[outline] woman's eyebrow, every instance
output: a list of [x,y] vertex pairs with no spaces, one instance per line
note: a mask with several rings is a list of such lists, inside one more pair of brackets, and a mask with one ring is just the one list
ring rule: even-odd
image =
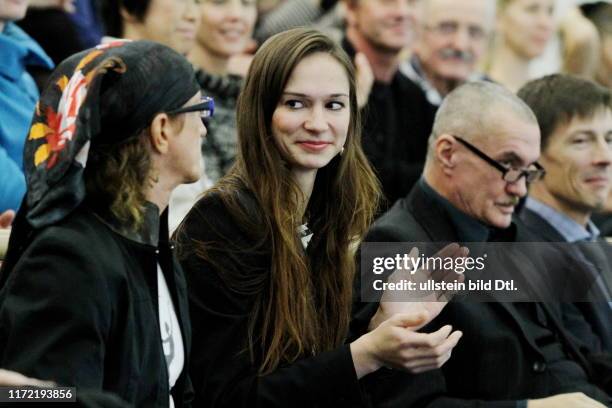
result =
[[[283,92],[283,95],[295,96],[298,97],[306,98],[310,98],[313,96],[302,93],[288,91],[290,92]],[[342,93],[333,93],[325,96],[328,97],[335,98],[340,97],[344,97],[349,98],[348,94]]]

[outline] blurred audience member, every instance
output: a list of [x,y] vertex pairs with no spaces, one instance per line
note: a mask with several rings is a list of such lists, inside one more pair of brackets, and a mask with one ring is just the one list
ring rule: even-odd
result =
[[424,0],[424,17],[421,24],[420,34],[411,59],[402,63],[399,70],[422,88],[431,104],[439,106],[444,96],[466,81],[483,79],[484,77],[477,69],[486,50],[490,36],[494,29],[496,13],[495,2],[490,0]]
[[236,102],[244,79],[231,71],[232,58],[252,58],[244,54],[252,39],[253,29],[257,16],[257,8],[254,0],[227,0],[223,1],[203,0],[199,6],[201,23],[197,32],[195,45],[190,54],[190,59],[197,68],[196,77],[204,94],[213,97],[215,101],[215,120],[207,124],[208,133],[202,144],[202,153],[205,164],[205,172],[198,182],[179,186],[172,195],[170,218],[170,231],[175,229],[203,192],[225,174],[234,162],[237,147],[236,124]]
[[420,20],[421,9],[420,0],[346,0],[347,12],[347,29],[343,45],[348,54],[355,59],[359,77],[364,65],[359,58],[365,59],[371,68],[375,80],[368,97],[365,112],[363,147],[365,152],[380,178],[385,196],[389,204],[408,193],[421,174],[427,147],[427,140],[431,131],[436,108],[427,101],[425,94],[419,87],[399,71],[402,51],[413,46],[416,34],[416,26]]
[[602,1],[597,3],[583,6],[583,14],[596,26],[600,39],[600,59],[596,75],[596,80],[602,85],[612,89],[612,3]]
[[102,15],[107,36],[136,40],[148,40],[155,41],[167,46],[184,55],[188,54],[193,48],[200,19],[199,6],[201,0],[102,0]]
[[543,53],[555,29],[553,14],[555,1],[551,0],[498,0],[497,33],[493,46],[488,57],[488,65],[487,74],[495,81],[515,92],[529,80],[529,65],[532,60]]
[[229,72],[228,68],[231,58],[244,52],[251,38],[257,15],[255,0],[227,0],[223,2],[204,0],[200,6],[201,24],[197,33],[197,42],[190,55],[190,59],[197,68],[196,75],[204,94],[215,98],[215,121],[208,126],[208,135],[203,144],[203,152],[205,159],[206,174],[213,183],[224,175],[233,163],[236,153],[236,102],[242,83],[242,78]]
[[100,43],[103,35],[103,30],[99,7],[99,0],[74,0],[74,11],[68,15],[77,29],[77,33],[81,43],[85,48],[90,48]]
[[[76,26],[70,15],[75,11],[74,0],[29,0],[29,7],[25,18],[17,24],[40,45],[51,58],[56,65],[68,57],[86,48],[82,42]],[[38,71],[31,72],[41,89],[45,85],[49,75],[49,71],[38,72]]]
[[[260,44],[273,35],[286,30],[302,26],[311,26],[323,18],[332,13],[334,8],[338,2],[337,0],[291,0],[269,1],[263,0],[258,5],[260,15],[255,33],[255,37]],[[254,3],[256,0],[248,0]]]
[[0,0],[0,184],[0,214],[9,209],[15,210],[19,208],[26,186],[23,171],[23,147],[39,92],[34,80],[26,71],[29,66],[38,66],[48,70],[52,69],[53,63],[38,44],[13,22],[24,17],[28,5],[27,1]]
[[[575,243],[576,254],[578,258],[589,260],[596,268],[594,276],[596,280],[595,290],[602,294],[599,298],[612,300],[612,248],[600,238],[599,230],[590,219],[592,213],[604,207],[612,185],[612,103],[610,91],[586,80],[564,75],[553,75],[527,83],[517,94],[533,109],[540,125],[542,152],[540,162],[546,170],[546,177],[533,183],[520,217],[535,235],[547,241]],[[612,354],[612,307],[606,303],[584,303],[564,306],[567,310],[566,327],[582,340],[593,338],[597,343],[589,345],[596,350],[605,350]],[[585,319],[571,319],[576,313],[583,314]],[[593,336],[584,335],[584,330],[597,334]]]

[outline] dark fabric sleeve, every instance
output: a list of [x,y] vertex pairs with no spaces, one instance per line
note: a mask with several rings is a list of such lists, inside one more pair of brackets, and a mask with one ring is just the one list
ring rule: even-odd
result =
[[76,397],[76,406],[82,408],[131,408],[132,406],[115,395],[111,393],[94,390],[78,390]]
[[581,339],[586,345],[594,351],[599,352],[603,350],[601,341],[594,332],[590,324],[585,319],[582,311],[573,303],[562,303],[561,309],[564,327],[577,339]]
[[[246,234],[236,225],[218,200],[203,198],[192,210],[185,219],[176,236],[181,262],[187,278],[193,334],[193,346],[190,372],[196,394],[194,406],[219,407],[268,407],[363,406],[362,396],[348,345],[285,365],[266,375],[258,375],[256,366],[252,363],[247,347],[249,316],[253,298],[232,291],[221,277],[224,268],[235,269],[239,267],[231,256],[223,258],[224,266],[216,267],[204,261],[194,253],[194,242],[216,242],[228,247],[243,239]],[[245,253],[240,261],[244,274],[246,279],[265,272],[263,265],[267,262]],[[223,250],[217,254],[222,257]]]
[[59,384],[95,389],[101,389],[103,385],[103,372],[105,353],[104,344],[110,329],[111,303],[107,296],[109,292],[104,277],[104,265],[91,240],[83,242],[81,235],[50,227],[39,235],[28,248],[12,272],[0,295],[0,366],[36,378],[53,381]]
[[[443,371],[438,369],[415,375],[397,370],[383,368],[364,378],[363,383],[364,391],[369,395],[372,405],[378,408],[405,408],[409,407],[432,408],[518,408],[525,401],[503,400],[498,401],[454,398],[448,395],[445,377]],[[359,268],[355,279],[352,316],[350,331],[350,338],[355,339],[367,332],[370,319],[375,315],[379,304],[375,302],[361,302],[360,295],[362,282]],[[398,242],[407,241],[402,237],[401,229],[406,227],[401,223],[397,224],[393,223],[384,227],[373,227],[365,238],[365,242]]]

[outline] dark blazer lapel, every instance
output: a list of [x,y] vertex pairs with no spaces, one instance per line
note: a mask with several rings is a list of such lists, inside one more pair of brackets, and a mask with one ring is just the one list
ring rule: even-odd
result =
[[[458,235],[448,214],[433,200],[422,191],[418,184],[407,198],[406,206],[406,210],[413,214],[421,226],[428,234],[432,242],[458,242]],[[498,309],[503,313],[509,314],[518,330],[522,336],[535,352],[541,354],[533,339],[527,335],[526,331],[521,324],[523,320],[511,303],[503,302],[490,302],[490,307]]]
[[528,228],[538,235],[539,238],[550,242],[566,242],[565,238],[549,223],[543,218],[528,208],[523,208],[519,214],[519,218],[524,224]]
[[541,302],[540,304],[546,313],[548,318],[549,322],[553,324],[560,336],[560,339],[567,348],[569,353],[574,356],[577,362],[584,368],[588,375],[592,378],[592,370],[591,366],[586,359],[583,354],[578,348],[565,329],[560,319],[558,314],[554,312],[552,304]]
[[432,242],[458,242],[458,235],[449,216],[440,206],[435,200],[425,194],[418,184],[417,184],[408,196],[405,203],[407,211],[414,215],[417,221],[426,232]]

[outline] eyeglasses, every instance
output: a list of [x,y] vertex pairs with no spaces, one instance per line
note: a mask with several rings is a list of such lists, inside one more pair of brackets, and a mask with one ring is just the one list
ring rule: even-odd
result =
[[200,103],[193,105],[180,108],[166,112],[167,114],[172,115],[193,112],[201,112],[200,115],[203,120],[212,117],[214,113],[214,106],[215,106],[213,98],[202,96]]
[[483,160],[502,173],[502,179],[507,182],[514,183],[520,180],[524,175],[527,182],[531,183],[541,179],[545,176],[545,170],[538,162],[532,163],[535,168],[527,169],[517,169],[505,166],[487,155],[483,152],[465,140],[457,136],[453,136],[455,139]]

